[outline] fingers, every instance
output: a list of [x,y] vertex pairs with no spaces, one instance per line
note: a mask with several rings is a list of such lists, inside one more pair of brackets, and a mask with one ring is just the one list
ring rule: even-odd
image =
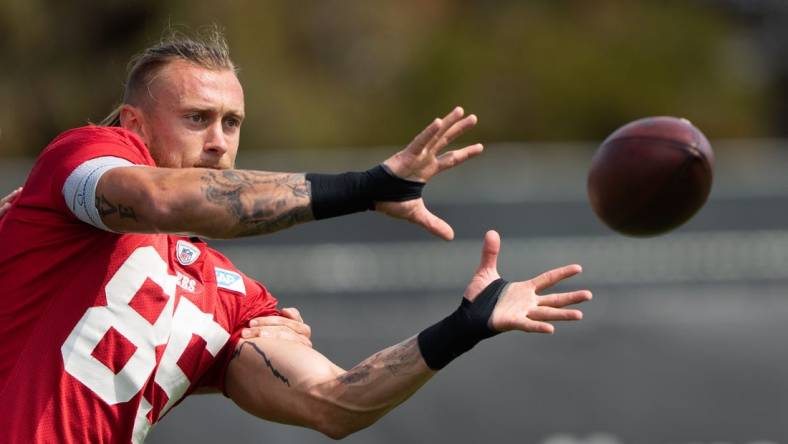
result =
[[477,124],[478,120],[477,116],[473,115],[473,114],[458,120],[450,124],[448,121],[444,122],[445,131],[443,133],[439,133],[437,140],[431,147],[431,151],[434,153],[438,152],[458,137]]
[[554,269],[544,273],[529,281],[512,283],[498,301],[491,317],[493,321],[492,327],[499,331],[514,329],[527,332],[544,333],[554,334],[555,328],[550,322],[565,321],[577,321],[583,319],[583,314],[580,310],[564,307],[593,299],[592,294],[589,290],[581,290],[538,296],[537,291],[547,288],[567,278],[582,272],[581,265],[573,264]]
[[303,321],[298,310],[294,308],[286,308],[281,310],[284,316],[269,316],[252,319],[249,327],[242,330],[242,338],[262,337],[293,341],[312,347],[311,338],[311,328],[306,324]]
[[[435,119],[431,125],[420,134],[414,140],[408,148],[413,154],[417,155],[421,154],[424,149],[428,149],[431,153],[444,137],[445,133],[449,130],[462,118],[464,111],[461,107],[456,107],[442,119]],[[436,128],[431,128],[437,124]]]
[[6,196],[0,199],[0,218],[2,218],[5,214],[11,207],[20,194],[22,189],[23,188],[19,187]]
[[579,310],[573,309],[553,308],[555,307],[539,306],[541,307],[536,307],[528,311],[528,318],[537,321],[564,321],[581,320],[583,316],[582,312]]
[[10,208],[10,204],[12,204],[22,191],[22,187],[19,187],[1,199],[0,200],[0,207],[4,207],[9,206]]
[[434,154],[442,149],[466,131],[476,125],[478,119],[474,114],[463,118],[464,114],[464,108],[457,106],[442,119],[436,119],[415,138],[407,147],[407,151],[415,155],[419,155],[425,149]]
[[[440,131],[434,136],[433,141],[434,144],[439,144],[446,139],[447,135],[451,132],[453,134],[457,134],[457,130],[455,128],[459,122],[462,122],[469,119],[463,119],[464,113],[464,109],[459,106],[455,106],[443,119]],[[475,123],[475,115],[474,118],[474,123],[469,126],[473,126]],[[467,121],[464,125],[468,125]]]
[[280,311],[284,316],[295,321],[303,323],[304,321],[298,309],[293,307],[287,307],[289,308],[284,308]]
[[418,134],[408,146],[406,150],[416,155],[420,154],[425,147],[429,144],[442,128],[443,122],[440,118],[435,118],[422,132]]
[[525,332],[536,333],[552,334],[555,332],[555,328],[552,324],[545,322],[527,319],[521,323],[523,324],[517,328]]
[[490,230],[485,235],[481,256],[480,264],[477,273],[487,269],[497,270],[497,260],[500,250],[500,236],[495,230]]
[[459,106],[455,106],[443,119],[441,129],[436,136],[440,137],[444,137],[457,122],[463,120],[464,113],[464,109]]
[[268,316],[252,319],[249,323],[250,327],[255,328],[277,327],[281,326],[287,328],[300,335],[311,337],[311,328],[306,324],[301,321],[294,320],[279,316]]
[[268,326],[264,327],[253,327],[242,329],[242,338],[248,339],[258,337],[296,342],[312,348],[312,343],[309,337],[299,334],[298,334],[289,328],[284,326]]
[[460,149],[447,152],[438,157],[439,169],[441,171],[451,168],[460,164],[471,158],[472,158],[482,153],[483,149],[483,144],[476,144]]
[[560,308],[569,305],[581,303],[592,299],[592,293],[587,290],[580,290],[578,291],[552,294],[543,296],[539,298],[538,305]]
[[427,209],[421,201],[420,207],[415,210],[411,219],[412,222],[422,226],[431,233],[445,240],[452,240],[454,237],[454,231],[448,223],[436,216]]
[[563,280],[573,276],[582,272],[582,267],[578,263],[557,268],[546,272],[534,278],[530,281],[533,285],[537,292],[548,288]]

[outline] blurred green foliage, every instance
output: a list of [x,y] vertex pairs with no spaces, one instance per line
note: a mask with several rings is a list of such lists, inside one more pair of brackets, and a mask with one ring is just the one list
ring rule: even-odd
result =
[[458,103],[481,118],[472,138],[480,141],[599,140],[624,122],[647,115],[679,115],[693,120],[710,138],[766,136],[776,131],[769,127],[769,73],[763,69],[756,47],[742,33],[735,17],[708,1],[555,0],[511,1],[412,0],[348,1],[279,0],[207,2],[183,1],[4,0],[0,7],[0,155],[36,154],[57,133],[90,120],[99,121],[119,99],[128,58],[159,38],[168,26],[187,31],[213,22],[224,26],[245,87],[247,115],[241,149],[402,145],[431,120]]

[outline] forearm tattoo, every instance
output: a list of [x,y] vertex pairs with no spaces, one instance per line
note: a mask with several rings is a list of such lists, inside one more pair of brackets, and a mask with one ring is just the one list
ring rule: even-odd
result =
[[248,345],[262,358],[266,365],[271,371],[274,377],[278,379],[283,383],[289,387],[290,385],[289,379],[281,373],[273,366],[272,361],[268,357],[264,351],[258,347],[255,343],[249,342],[244,342],[236,349],[231,357],[231,361],[232,360],[239,356],[244,347],[244,346]]
[[202,177],[202,191],[206,199],[225,208],[237,223],[237,235],[242,236],[270,233],[313,219],[310,187],[303,174],[290,174],[235,170],[225,170],[223,171],[208,171]]
[[404,374],[411,368],[421,359],[421,356],[416,338],[412,338],[401,343],[379,352],[367,359],[338,378],[339,382],[345,385],[350,385],[367,382],[374,377],[373,372],[377,369],[385,369],[389,374],[394,376]]
[[114,204],[105,198],[103,194],[96,198],[96,207],[100,216],[103,218],[110,215],[117,213],[120,218],[128,218],[137,221],[136,213],[133,207],[123,205],[122,203]]

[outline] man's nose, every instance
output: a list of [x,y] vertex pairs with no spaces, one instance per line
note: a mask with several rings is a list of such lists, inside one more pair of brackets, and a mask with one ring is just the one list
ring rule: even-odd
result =
[[220,157],[226,153],[228,149],[228,145],[225,134],[224,134],[222,122],[218,122],[210,126],[207,130],[206,139],[204,145],[204,151],[217,156]]

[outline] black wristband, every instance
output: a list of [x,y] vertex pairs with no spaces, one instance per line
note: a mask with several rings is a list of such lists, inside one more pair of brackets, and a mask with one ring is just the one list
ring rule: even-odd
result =
[[407,180],[395,176],[381,164],[371,169],[363,172],[350,172],[339,174],[326,174],[310,173],[306,174],[306,180],[310,182],[311,192],[311,201],[313,216],[317,220],[373,209],[376,201],[406,201],[420,198],[424,183]]
[[440,370],[453,360],[469,350],[482,340],[499,334],[489,328],[488,323],[500,295],[508,283],[503,279],[499,278],[484,289],[473,302],[463,298],[461,305],[456,311],[439,322],[424,330],[419,334],[417,339],[421,353],[428,367],[434,370]]

